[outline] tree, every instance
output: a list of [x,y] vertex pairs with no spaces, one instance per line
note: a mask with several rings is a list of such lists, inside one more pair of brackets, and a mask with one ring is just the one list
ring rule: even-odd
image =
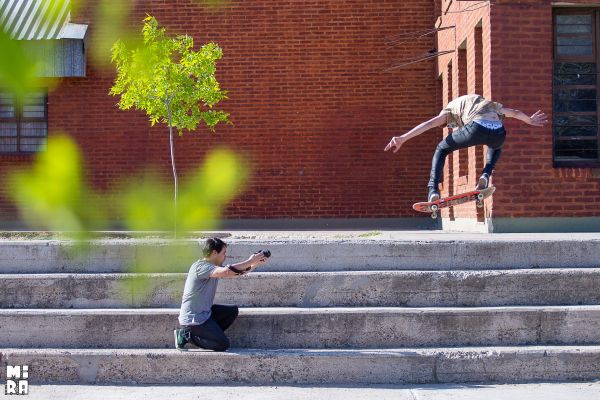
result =
[[[191,131],[195,130],[201,121],[212,131],[219,122],[229,122],[229,114],[213,109],[218,102],[226,98],[226,92],[220,89],[219,84],[215,77],[216,63],[222,56],[222,51],[216,43],[205,44],[197,51],[193,50],[193,38],[187,35],[172,37],[167,36],[165,28],[160,27],[156,19],[149,15],[144,19],[143,34],[143,42],[138,47],[119,39],[112,47],[112,62],[116,64],[117,76],[114,86],[110,89],[110,94],[116,96],[120,95],[119,108],[123,110],[134,108],[145,111],[149,117],[151,126],[161,122],[169,127],[171,160],[174,183],[174,199],[175,215],[177,215],[177,204],[178,182],[173,143],[173,128],[177,129],[181,137],[184,129]],[[177,229],[177,218],[175,218],[175,232]]]

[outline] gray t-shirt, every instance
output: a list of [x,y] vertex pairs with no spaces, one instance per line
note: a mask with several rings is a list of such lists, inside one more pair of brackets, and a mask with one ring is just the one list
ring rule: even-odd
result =
[[211,309],[214,299],[218,282],[218,278],[210,278],[210,275],[216,266],[204,260],[199,260],[192,264],[187,277],[182,298],[182,303],[179,316],[179,322],[181,326],[194,325],[200,325],[210,318],[211,314]]

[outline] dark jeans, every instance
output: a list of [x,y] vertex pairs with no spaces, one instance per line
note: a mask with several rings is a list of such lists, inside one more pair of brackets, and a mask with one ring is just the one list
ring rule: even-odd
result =
[[438,144],[432,160],[432,165],[428,187],[437,189],[443,169],[445,161],[447,155],[456,150],[479,145],[487,145],[488,147],[486,162],[483,172],[491,175],[496,164],[501,154],[501,149],[504,143],[506,135],[506,131],[503,127],[498,129],[489,129],[480,125],[475,122],[471,122],[463,127],[454,131]]
[[189,337],[193,344],[201,348],[217,351],[226,351],[230,346],[229,339],[225,336],[224,332],[234,321],[237,318],[239,311],[237,306],[221,305],[213,305],[211,308],[211,316],[207,321],[200,325],[194,325],[182,327],[182,333],[185,337]]

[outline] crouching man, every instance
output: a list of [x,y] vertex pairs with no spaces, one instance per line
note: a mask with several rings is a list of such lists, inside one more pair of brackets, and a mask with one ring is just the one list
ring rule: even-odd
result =
[[180,350],[184,350],[187,344],[191,343],[201,348],[217,351],[226,351],[230,346],[230,342],[224,332],[231,325],[238,315],[238,307],[233,305],[218,305],[213,303],[219,278],[234,278],[252,271],[256,267],[265,263],[270,253],[266,251],[253,254],[245,261],[237,264],[223,266],[226,256],[227,244],[218,238],[210,238],[205,241],[203,252],[204,259],[199,260],[192,264],[188,274],[184,289],[179,317],[180,328],[174,329],[175,347]]

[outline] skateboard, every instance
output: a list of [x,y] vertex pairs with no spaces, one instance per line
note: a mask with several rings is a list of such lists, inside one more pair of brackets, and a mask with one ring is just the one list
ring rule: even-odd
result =
[[430,212],[433,219],[437,218],[438,211],[442,208],[449,207],[473,201],[476,201],[479,208],[483,207],[483,200],[493,194],[495,190],[495,186],[489,186],[488,188],[480,190],[475,190],[452,196],[445,198],[441,198],[433,202],[420,202],[413,204],[413,210],[420,212]]

